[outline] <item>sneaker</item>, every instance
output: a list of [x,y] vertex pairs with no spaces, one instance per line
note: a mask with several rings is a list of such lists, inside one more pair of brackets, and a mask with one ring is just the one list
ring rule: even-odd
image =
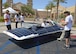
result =
[[62,41],[62,39],[61,38],[57,38],[58,41]]
[[69,49],[71,47],[69,46],[64,46],[63,49]]

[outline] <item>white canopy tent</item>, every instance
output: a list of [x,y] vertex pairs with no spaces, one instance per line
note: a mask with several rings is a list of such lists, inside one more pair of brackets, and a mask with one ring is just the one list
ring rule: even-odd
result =
[[5,14],[6,10],[9,10],[9,13],[13,13],[11,14],[16,13],[18,12],[16,11],[10,7],[7,8],[2,10],[3,14],[4,12]]

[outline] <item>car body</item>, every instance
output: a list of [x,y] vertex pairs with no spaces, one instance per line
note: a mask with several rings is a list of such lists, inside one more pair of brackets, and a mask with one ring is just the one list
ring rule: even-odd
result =
[[[42,26],[38,23],[29,23],[25,22],[21,25],[24,25],[20,28],[13,29],[11,30],[4,31],[2,32],[13,38],[17,40],[21,40],[28,39],[32,38],[46,35],[47,36],[48,35],[52,36],[50,35],[52,34],[57,37],[61,37],[60,36],[62,32],[63,28],[56,23],[52,21],[46,21],[46,23],[49,23],[49,26],[44,27]],[[60,34],[60,35],[59,36],[59,34]]]

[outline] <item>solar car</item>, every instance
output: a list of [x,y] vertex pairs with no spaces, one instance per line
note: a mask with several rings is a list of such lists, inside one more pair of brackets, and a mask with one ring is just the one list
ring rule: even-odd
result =
[[3,33],[4,33],[13,38],[17,40],[21,40],[33,38],[42,36],[47,35],[45,36],[50,35],[51,36],[52,35],[58,37],[60,37],[59,33],[60,34],[61,34],[63,29],[61,26],[56,23],[52,21],[47,21],[45,22],[49,24],[49,26],[44,27],[40,25],[42,24],[37,23],[35,23],[31,22],[33,23],[27,22],[29,23],[25,22],[23,23],[21,28],[12,29],[12,30],[3,31]]

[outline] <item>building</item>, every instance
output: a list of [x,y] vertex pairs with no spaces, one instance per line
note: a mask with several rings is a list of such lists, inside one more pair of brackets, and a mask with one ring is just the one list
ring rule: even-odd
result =
[[[8,0],[6,1],[9,5],[9,7],[15,6],[13,4],[13,0]],[[30,0],[27,0],[27,5],[31,7],[32,8],[33,3],[32,2],[34,1]],[[22,5],[22,3],[20,2],[16,3]]]
[[24,4],[20,2],[19,2],[15,4],[13,4],[13,8],[19,10],[21,10],[21,7],[25,5],[26,4]]
[[42,9],[37,9],[37,17],[41,18],[45,18],[50,17],[50,13],[51,11],[50,10]]
[[75,6],[71,6],[71,7],[66,8],[66,10],[71,12],[72,13],[76,12],[75,11]]
[[27,5],[31,7],[32,9],[33,2],[32,4],[32,0],[27,0],[27,4],[22,4],[24,3],[19,2],[15,4],[14,5],[13,0],[9,0],[5,1],[9,4],[9,7],[11,7],[17,10],[21,10],[21,7],[25,5]]
[[[57,8],[55,6],[53,9],[48,11],[48,13],[46,9],[37,9],[37,16],[39,16],[41,18],[45,18],[51,16],[53,17],[51,18],[56,18]],[[59,11],[58,9],[59,15],[65,11],[66,9],[66,8],[60,5],[59,6]]]

